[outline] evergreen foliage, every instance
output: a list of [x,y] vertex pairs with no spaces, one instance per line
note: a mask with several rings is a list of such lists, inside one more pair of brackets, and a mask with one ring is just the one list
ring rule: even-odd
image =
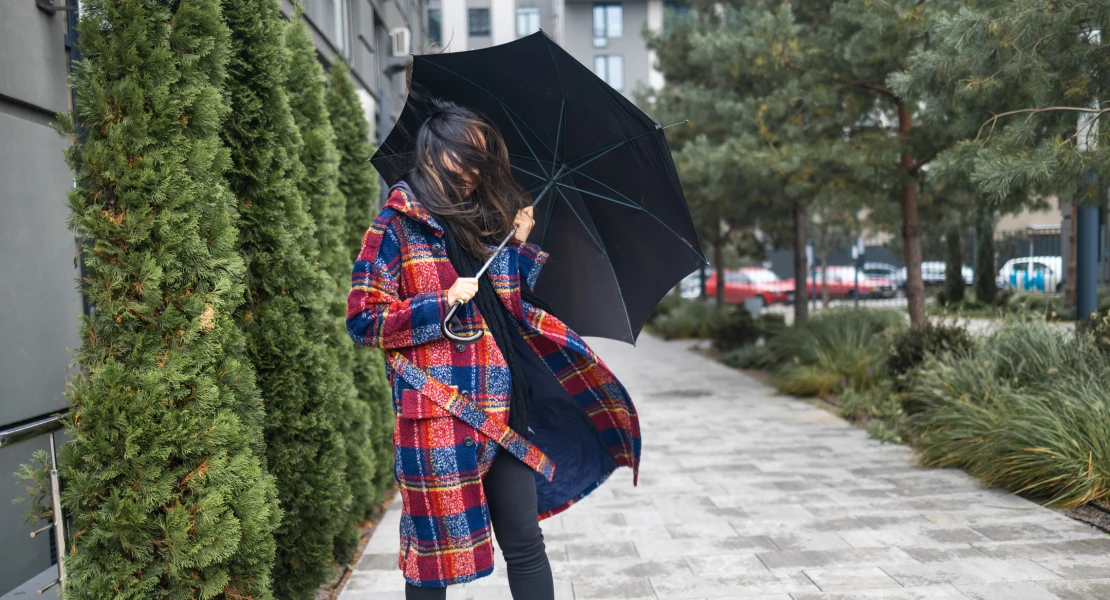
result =
[[336,541],[336,558],[342,561],[350,558],[358,543],[358,521],[376,501],[374,483],[375,467],[370,439],[370,407],[359,399],[350,368],[358,346],[353,344],[345,328],[346,304],[350,270],[344,245],[346,234],[346,203],[338,188],[340,155],[336,148],[334,132],[325,101],[324,72],[316,56],[316,49],[304,21],[297,14],[287,28],[285,41],[289,51],[290,69],[286,86],[293,115],[303,141],[300,159],[306,171],[299,188],[316,224],[316,240],[320,249],[320,262],[329,277],[330,286],[324,291],[329,315],[327,322],[328,345],[337,352],[339,384],[337,395],[342,408],[338,424],[344,438],[347,458],[346,480],[352,494],[351,510]]
[[83,239],[87,274],[79,284],[94,310],[80,319],[80,373],[68,391],[72,410],[66,425],[71,441],[60,449],[63,503],[71,517],[72,544],[64,553],[68,579],[63,595],[70,599],[237,598],[269,599],[275,547],[273,533],[280,517],[273,478],[266,474],[262,432],[263,404],[250,363],[243,361],[244,339],[231,315],[243,301],[245,267],[235,248],[237,212],[222,177],[230,158],[218,131],[229,109],[222,96],[229,39],[218,0],[184,0],[180,2],[85,0],[78,26],[78,47],[85,58],[76,64],[71,83],[76,92],[76,111],[59,117],[74,143],[65,156],[77,175],[75,189],[69,194],[70,224]]
[[232,111],[222,132],[233,163],[226,176],[243,216],[238,247],[248,266],[246,303],[235,316],[248,337],[247,354],[255,366],[267,413],[265,433],[270,470],[276,477],[284,518],[276,533],[277,551],[274,574],[274,593],[283,600],[310,598],[331,573],[334,540],[350,513],[351,493],[345,477],[347,452],[337,421],[343,418],[342,403],[343,386],[336,349],[329,340],[331,281],[323,269],[309,204],[299,190],[307,174],[300,160],[303,144],[291,111],[285,87],[289,64],[278,0],[239,0],[225,4],[224,16],[232,34],[227,84]]
[[[1083,115],[1088,126],[1097,123],[1110,109],[1095,102],[1110,98],[1110,82],[1103,75],[1108,67],[1110,38],[1104,28],[1110,26],[1110,3],[1075,0],[976,0],[962,4],[959,10],[936,20],[932,46],[913,57],[910,68],[898,84],[900,88],[919,90],[931,108],[933,122],[963,129],[964,141],[939,157],[939,170],[962,172],[1004,211],[1033,194],[1058,195],[1065,201],[1079,193],[1078,202],[1102,202],[1105,186],[1080,186],[1086,173],[1096,173],[1105,182],[1110,176],[1110,127],[1085,126],[1080,136],[1076,126]],[[955,122],[942,108],[954,105],[975,105],[985,107],[968,122]],[[1080,143],[1090,132],[1091,143],[1087,152]]]
[[[342,288],[349,290],[351,268],[360,250],[363,237],[377,211],[380,190],[377,173],[367,159],[375,152],[370,142],[369,126],[354,86],[348,75],[349,68],[341,61],[330,67],[327,101],[330,118],[336,135],[336,144],[340,154],[339,179],[338,187],[345,201],[345,247],[348,254],[340,280]],[[355,350],[346,369],[353,374],[360,400],[370,409],[370,443],[365,450],[367,458],[375,464],[375,474],[373,478],[374,496],[363,500],[356,497],[355,515],[366,519],[393,482],[394,459],[392,437],[394,422],[391,389],[386,375],[383,352],[379,349],[352,344]]]

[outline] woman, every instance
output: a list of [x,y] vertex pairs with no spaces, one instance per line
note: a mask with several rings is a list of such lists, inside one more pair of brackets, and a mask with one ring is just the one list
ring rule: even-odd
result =
[[[359,344],[384,348],[395,413],[395,475],[403,503],[399,565],[405,578],[407,600],[445,598],[446,586],[487,576],[493,569],[492,531],[504,556],[514,600],[552,600],[554,593],[539,520],[559,513],[600,485],[619,465],[633,468],[635,484],[641,451],[636,411],[624,387],[584,341],[551,313],[531,291],[549,254],[526,240],[533,223],[530,201],[512,177],[506,145],[494,127],[473,111],[447,102],[432,101],[432,112],[416,133],[414,163],[405,180],[392,187],[385,205],[368,229],[353,269],[347,321],[349,335]],[[451,329],[462,336],[485,332],[475,343],[455,344],[442,335],[441,324],[453,303],[463,301]],[[516,226],[515,235],[479,281],[473,277],[495,246]]]

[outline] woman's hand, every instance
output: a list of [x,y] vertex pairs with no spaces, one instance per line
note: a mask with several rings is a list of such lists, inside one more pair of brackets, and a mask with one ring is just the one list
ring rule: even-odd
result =
[[532,205],[519,209],[514,220],[514,224],[517,228],[514,237],[521,242],[526,242],[529,234],[535,222],[533,216],[534,211]]
[[458,301],[467,302],[477,293],[478,287],[478,279],[469,277],[459,277],[447,291],[447,296],[448,304],[452,306]]

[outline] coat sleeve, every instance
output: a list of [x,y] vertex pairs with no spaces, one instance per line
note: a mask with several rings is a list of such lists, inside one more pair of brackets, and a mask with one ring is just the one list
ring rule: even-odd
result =
[[529,289],[533,291],[540,272],[549,257],[549,253],[545,252],[537,244],[526,242],[521,242],[514,238],[510,243],[517,248],[518,258],[519,274],[522,282],[525,282]]
[[440,327],[449,309],[446,290],[422,291],[403,299],[398,296],[398,283],[401,273],[403,254],[400,219],[379,216],[364,237],[363,244],[352,270],[351,287],[348,297],[346,324],[350,338],[359,344],[387,349],[415,346],[443,337]]

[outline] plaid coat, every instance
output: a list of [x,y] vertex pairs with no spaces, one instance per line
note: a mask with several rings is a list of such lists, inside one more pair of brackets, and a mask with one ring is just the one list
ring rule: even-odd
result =
[[440,226],[402,182],[391,190],[387,202],[366,233],[353,269],[346,322],[349,334],[356,343],[384,348],[395,413],[395,476],[403,501],[399,566],[406,580],[416,586],[439,587],[473,580],[492,572],[494,555],[488,509],[481,481],[497,452],[508,451],[537,472],[538,519],[558,514],[596,488],[619,466],[632,467],[636,484],[641,449],[637,413],[625,388],[583,340],[556,317],[522,300],[519,287],[522,281],[532,289],[548,254],[534,244],[513,240],[493,261],[489,273],[499,299],[518,320],[522,334],[566,390],[566,402],[547,401],[530,409],[530,441],[507,427],[511,383],[508,366],[473,301],[458,312],[464,335],[483,328],[487,333],[473,345],[454,344],[444,337],[439,327],[449,309],[446,291],[458,277],[446,254]]

